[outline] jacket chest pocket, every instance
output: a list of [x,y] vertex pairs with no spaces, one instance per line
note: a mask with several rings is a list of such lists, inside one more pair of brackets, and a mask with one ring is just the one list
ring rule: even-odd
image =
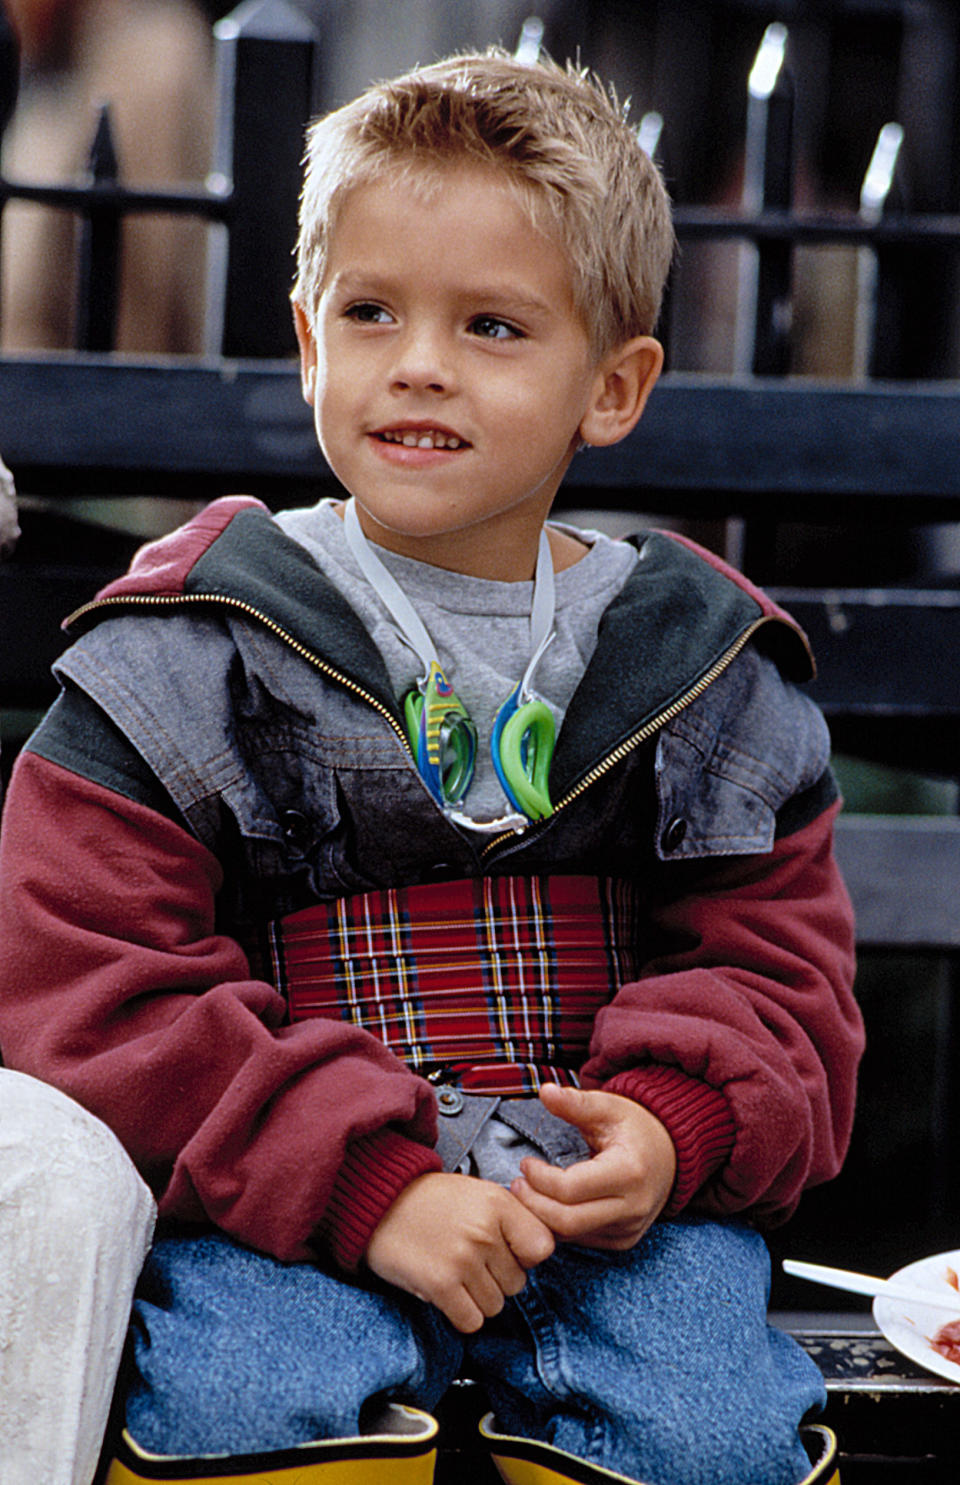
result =
[[661,860],[676,860],[725,855],[737,855],[767,852],[773,848],[776,823],[776,807],[763,779],[737,778],[737,769],[719,766],[715,756],[705,756],[685,738],[663,734],[657,754],[658,812],[654,844]]
[[665,727],[658,738],[655,767],[658,807],[655,846],[661,860],[768,853],[774,846],[778,813],[792,796],[814,785],[829,767],[830,742],[825,720],[811,701],[780,676],[772,660],[749,648],[700,697]]
[[262,730],[244,741],[252,762],[249,784],[231,804],[239,826],[250,889],[259,894],[264,912],[268,898],[270,916],[282,915],[312,902],[431,878],[442,863],[444,874],[471,875],[476,867],[473,853],[433,803],[418,776],[392,738],[319,739],[314,730],[294,728],[282,736]]

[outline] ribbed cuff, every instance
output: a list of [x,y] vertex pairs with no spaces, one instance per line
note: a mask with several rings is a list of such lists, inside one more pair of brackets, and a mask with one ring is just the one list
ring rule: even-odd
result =
[[651,1064],[620,1073],[604,1085],[604,1091],[620,1094],[640,1104],[661,1121],[670,1135],[676,1149],[677,1169],[673,1190],[661,1215],[670,1218],[682,1211],[709,1177],[725,1164],[733,1148],[736,1130],[728,1104],[722,1093],[673,1066]]
[[423,1174],[442,1170],[442,1161],[433,1149],[386,1129],[356,1139],[349,1144],[317,1236],[340,1267],[349,1270],[357,1268],[373,1232],[392,1203],[413,1180]]

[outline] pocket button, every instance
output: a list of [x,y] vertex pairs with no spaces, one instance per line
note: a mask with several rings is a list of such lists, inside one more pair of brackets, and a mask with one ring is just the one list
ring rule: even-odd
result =
[[292,809],[281,812],[280,822],[284,837],[288,845],[293,851],[303,853],[309,845],[311,837],[311,829],[309,820],[305,815],[298,811]]
[[667,824],[661,837],[661,849],[666,854],[672,853],[679,849],[688,834],[688,822],[682,816],[675,816]]

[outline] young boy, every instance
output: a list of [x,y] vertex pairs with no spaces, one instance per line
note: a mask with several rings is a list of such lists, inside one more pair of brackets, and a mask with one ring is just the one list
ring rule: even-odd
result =
[[766,1325],[767,1256],[754,1224],[788,1215],[805,1186],[836,1173],[848,1139],[861,1030],[853,997],[851,915],[830,851],[836,800],[823,719],[790,683],[811,673],[804,636],[763,596],[709,555],[661,534],[622,543],[545,521],[577,447],[614,444],[634,428],[662,364],[652,332],[673,243],[665,190],[618,106],[580,73],[491,55],[455,58],[375,89],[314,127],[309,143],[294,301],[305,391],[324,453],[349,498],[273,517],[253,499],[227,499],[152,548],[72,624],[78,639],[58,666],[64,693],[18,762],[3,832],[0,1033],[7,1059],[62,1086],[114,1127],[157,1192],[164,1225],[140,1287],[126,1434],[110,1485],[148,1479],[429,1480],[437,1400],[464,1369],[483,1379],[493,1411],[483,1430],[505,1480],[790,1483],[810,1474],[799,1421],[822,1402],[822,1383],[804,1353]]

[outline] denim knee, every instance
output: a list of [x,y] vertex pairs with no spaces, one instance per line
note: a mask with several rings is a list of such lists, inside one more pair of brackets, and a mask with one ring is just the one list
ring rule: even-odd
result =
[[324,1439],[356,1436],[361,1430],[361,1411],[370,1398],[394,1398],[431,1408],[457,1371],[461,1352],[455,1336],[435,1310],[405,1295],[364,1288],[307,1264],[284,1264],[213,1234],[193,1239],[164,1239],[156,1244],[143,1275],[133,1316],[135,1374],[127,1400],[127,1426],[137,1443],[151,1452],[173,1455],[261,1452]]
[[[521,1385],[504,1389],[491,1373],[498,1422],[505,1431],[526,1434],[649,1485],[681,1479],[688,1485],[793,1485],[807,1470],[797,1430],[803,1416],[823,1403],[823,1383],[815,1366],[792,1340],[766,1325],[769,1269],[765,1246],[755,1232],[733,1225],[694,1221],[657,1224],[635,1250],[622,1254],[564,1247],[532,1274],[517,1301],[535,1350]],[[517,1380],[522,1376],[515,1344],[506,1348]],[[491,1336],[483,1365],[496,1368]]]

